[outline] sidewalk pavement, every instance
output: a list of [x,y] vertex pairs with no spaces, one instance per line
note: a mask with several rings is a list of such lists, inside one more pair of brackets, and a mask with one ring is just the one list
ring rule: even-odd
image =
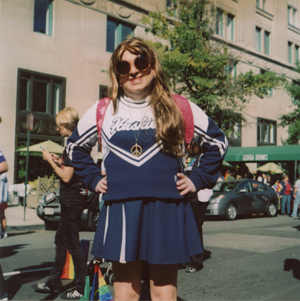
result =
[[20,205],[16,206],[10,206],[5,210],[5,214],[7,221],[6,233],[17,231],[20,230],[32,230],[43,229],[45,228],[44,221],[39,218],[36,213],[36,209],[35,209],[28,207],[25,208],[25,216],[24,213],[24,207]]

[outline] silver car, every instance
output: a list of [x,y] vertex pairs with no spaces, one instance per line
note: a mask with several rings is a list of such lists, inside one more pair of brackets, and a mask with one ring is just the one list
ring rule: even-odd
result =
[[263,213],[268,216],[273,217],[277,215],[278,201],[278,197],[274,189],[269,186],[257,181],[248,179],[242,179],[244,180],[226,181],[218,182],[213,189],[213,194],[210,199],[209,204],[206,211],[206,215],[215,216],[221,216],[226,218],[229,220],[235,220],[239,214],[240,215],[258,213]]

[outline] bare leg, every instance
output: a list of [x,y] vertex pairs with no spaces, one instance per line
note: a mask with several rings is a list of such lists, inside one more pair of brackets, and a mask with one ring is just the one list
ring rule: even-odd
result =
[[178,264],[170,265],[158,265],[150,264],[150,285],[151,301],[177,301],[177,282],[178,268]]
[[6,218],[4,213],[4,209],[0,209],[0,214],[1,228],[1,232],[4,232],[2,233],[6,232]]
[[114,284],[114,301],[138,301],[140,297],[141,283],[141,273],[143,264],[141,260],[136,262],[129,262],[124,264],[117,262],[113,262]]

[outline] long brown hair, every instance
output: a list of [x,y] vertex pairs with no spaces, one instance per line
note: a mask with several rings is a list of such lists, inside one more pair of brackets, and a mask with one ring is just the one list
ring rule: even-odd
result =
[[141,54],[146,56],[150,59],[151,68],[155,70],[156,76],[153,80],[152,83],[150,99],[150,104],[154,113],[156,124],[156,141],[163,141],[163,149],[168,152],[174,153],[177,155],[182,155],[182,146],[184,142],[184,128],[183,119],[180,111],[171,96],[171,92],[166,80],[163,69],[153,48],[140,38],[131,38],[119,44],[112,55],[110,62],[110,75],[111,83],[110,98],[112,99],[114,106],[114,110],[116,113],[117,105],[117,98],[123,94],[123,90],[118,81],[118,76],[116,73],[114,68],[119,60],[120,60],[126,50],[135,55]]

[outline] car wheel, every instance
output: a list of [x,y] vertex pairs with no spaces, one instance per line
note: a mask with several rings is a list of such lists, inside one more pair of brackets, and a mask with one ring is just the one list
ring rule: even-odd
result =
[[235,220],[237,216],[237,209],[235,205],[233,204],[229,204],[226,209],[226,218],[229,220]]
[[113,272],[109,277],[109,284],[112,285],[113,285],[114,281],[114,277]]
[[270,202],[268,206],[267,215],[270,217],[275,217],[277,214],[277,208],[275,204],[271,202],[271,204]]
[[88,226],[88,230],[90,230],[95,231],[98,223],[99,216],[99,212],[91,212],[89,213]]

